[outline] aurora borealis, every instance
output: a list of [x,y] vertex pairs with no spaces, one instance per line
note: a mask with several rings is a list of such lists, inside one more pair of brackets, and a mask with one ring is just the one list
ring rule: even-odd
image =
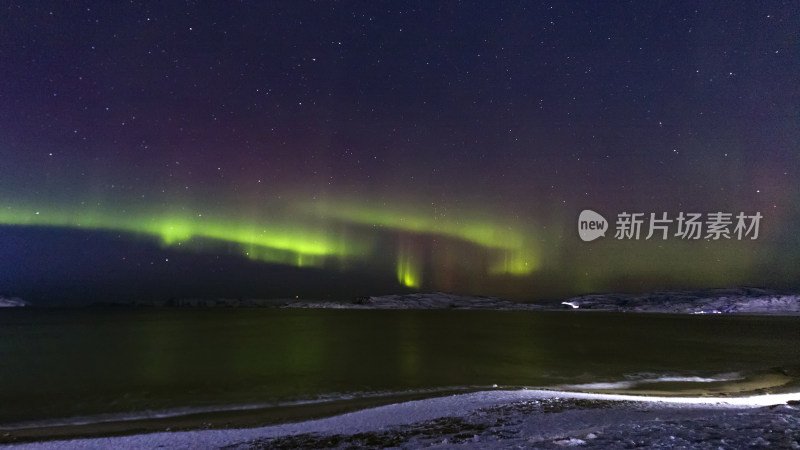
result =
[[[593,292],[754,285],[777,288],[798,287],[800,203],[800,93],[798,89],[800,8],[796,2],[762,2],[740,5],[693,2],[652,3],[560,2],[297,2],[204,3],[17,2],[3,8],[0,43],[0,294],[51,304],[176,296],[333,297],[434,290],[532,300]],[[760,213],[763,217],[757,240],[615,239],[613,232],[591,243],[579,240],[577,217],[584,208],[597,211],[613,223],[619,213]]]

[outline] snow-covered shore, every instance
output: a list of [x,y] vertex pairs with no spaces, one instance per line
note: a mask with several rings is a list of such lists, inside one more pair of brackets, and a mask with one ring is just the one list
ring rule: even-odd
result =
[[688,398],[652,397],[535,390],[494,390],[400,403],[372,408],[323,419],[257,428],[170,432],[13,445],[8,448],[32,450],[58,449],[153,448],[189,449],[234,448],[343,448],[363,446],[369,447],[430,448],[560,448],[566,446],[593,448],[628,448],[642,446],[653,448],[716,448],[720,446],[734,448],[771,445],[781,448],[800,448],[800,410],[795,406],[800,400],[800,393],[727,398]]

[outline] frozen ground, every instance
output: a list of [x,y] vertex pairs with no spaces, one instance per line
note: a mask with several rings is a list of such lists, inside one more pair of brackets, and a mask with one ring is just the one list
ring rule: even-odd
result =
[[338,448],[560,448],[570,446],[589,448],[740,448],[770,446],[774,448],[800,448],[800,410],[796,408],[800,394],[765,395],[745,398],[669,398],[529,390],[501,391],[495,390],[388,405],[312,421],[250,429],[211,430],[154,433],[130,436],[35,443],[11,446],[18,449],[92,449],[125,448],[149,449],[162,448],[183,449]]

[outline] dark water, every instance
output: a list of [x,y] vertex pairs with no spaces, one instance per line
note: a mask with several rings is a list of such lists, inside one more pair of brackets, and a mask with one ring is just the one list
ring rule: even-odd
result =
[[600,313],[481,311],[410,311],[235,309],[124,309],[116,310],[0,310],[0,427],[16,423],[112,414],[129,415],[194,408],[268,404],[460,387],[517,386],[544,387],[564,384],[619,380],[639,376],[717,376],[732,373],[748,374],[777,367],[794,368],[800,365],[800,319],[788,317],[643,315]]

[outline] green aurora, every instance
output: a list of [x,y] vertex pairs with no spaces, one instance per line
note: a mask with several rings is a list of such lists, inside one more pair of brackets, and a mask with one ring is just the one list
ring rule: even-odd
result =
[[481,251],[488,260],[486,275],[527,276],[540,266],[538,250],[521,231],[505,224],[489,221],[430,218],[409,208],[401,212],[340,205],[323,210],[318,208],[311,215],[311,208],[304,208],[307,212],[296,214],[294,220],[264,216],[257,219],[236,218],[229,214],[208,215],[186,212],[187,208],[178,208],[182,213],[135,212],[83,207],[71,210],[64,207],[26,206],[7,206],[0,211],[0,224],[33,227],[50,227],[118,232],[131,236],[157,238],[164,247],[176,247],[198,252],[218,252],[221,244],[233,245],[241,256],[257,261],[299,267],[325,267],[332,262],[341,267],[373,257],[377,249],[375,230],[388,231],[398,236],[395,262],[398,283],[409,288],[420,288],[425,284],[423,271],[424,257],[407,236],[426,236],[464,243]]
[[[0,213],[0,225],[112,232],[127,240],[155,240],[164,248],[204,254],[231,254],[250,261],[306,269],[321,269],[343,274],[357,267],[371,267],[374,273],[393,270],[398,287],[415,290],[442,290],[499,295],[520,299],[537,298],[552,285],[568,285],[561,293],[576,293],[606,290],[630,282],[659,282],[658,287],[723,285],[760,280],[752,273],[769,258],[770,245],[760,241],[703,241],[659,240],[619,241],[612,238],[590,243],[579,242],[576,235],[565,239],[564,234],[574,232],[574,223],[550,223],[540,227],[522,226],[533,222],[493,216],[489,212],[474,210],[469,213],[451,210],[444,214],[432,214],[428,208],[415,208],[410,204],[381,208],[377,203],[343,198],[311,203],[293,202],[293,207],[277,208],[274,215],[236,213],[234,208],[220,212],[175,204],[168,213],[163,208],[117,208],[80,206],[71,209],[65,201],[55,205],[6,202]],[[780,279],[791,279],[791,271],[773,272]]]

